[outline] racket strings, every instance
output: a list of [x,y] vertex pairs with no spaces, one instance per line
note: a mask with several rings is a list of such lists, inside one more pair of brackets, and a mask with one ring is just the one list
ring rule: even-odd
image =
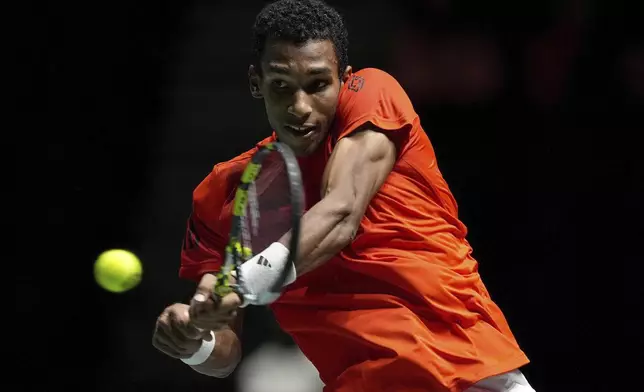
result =
[[[249,169],[258,170],[253,181],[242,186],[245,191],[238,191],[235,202],[238,216],[234,217],[231,229],[231,236],[227,252],[227,264],[221,271],[235,270],[237,274],[237,291],[244,292],[244,280],[239,267],[253,256],[267,248],[273,243],[278,241],[287,233],[294,229],[295,234],[287,246],[295,253],[296,247],[293,242],[299,237],[299,220],[303,211],[303,191],[299,169],[296,159],[290,150],[285,145],[281,151],[273,150],[269,152],[264,151],[250,164]],[[272,290],[278,293],[283,285],[277,283]],[[265,263],[264,266],[270,267],[270,263]]]

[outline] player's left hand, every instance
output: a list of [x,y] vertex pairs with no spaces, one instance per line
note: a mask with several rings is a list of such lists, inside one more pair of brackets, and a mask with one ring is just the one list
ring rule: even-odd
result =
[[189,310],[191,323],[197,327],[202,329],[214,331],[218,330],[227,325],[231,324],[237,314],[237,310],[240,306],[242,302],[238,294],[233,292],[221,298],[214,297],[213,292],[217,279],[215,275],[211,274],[205,274],[198,285],[196,292],[191,301]]

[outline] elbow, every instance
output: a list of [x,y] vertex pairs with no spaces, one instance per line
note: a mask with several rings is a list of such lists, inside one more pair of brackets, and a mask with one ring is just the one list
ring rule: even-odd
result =
[[354,221],[349,217],[342,222],[337,235],[336,245],[336,249],[342,249],[350,244],[354,239],[358,229],[359,225],[354,223]]
[[327,202],[331,213],[335,218],[338,224],[345,223],[352,214],[355,209],[356,201],[356,197],[352,192],[348,194],[345,191],[344,194],[339,194],[339,192],[332,192],[334,193],[329,193],[325,199]]
[[356,219],[356,201],[354,197],[346,197],[338,200],[334,204],[334,214],[336,217],[337,222],[336,237],[336,248],[343,248],[352,242],[359,227],[360,219]]
[[336,230],[336,244],[335,249],[342,249],[351,243],[355,237],[359,227],[360,219],[356,217],[355,210],[353,204],[348,203],[339,214],[340,218]]

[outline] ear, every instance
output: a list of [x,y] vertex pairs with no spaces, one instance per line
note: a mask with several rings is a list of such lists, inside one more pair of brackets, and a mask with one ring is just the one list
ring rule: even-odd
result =
[[261,78],[256,69],[254,65],[249,66],[248,74],[250,91],[253,98],[259,99],[263,98],[260,87]]
[[349,80],[349,79],[352,75],[353,71],[352,72],[352,68],[350,65],[346,67],[341,77],[341,86]]

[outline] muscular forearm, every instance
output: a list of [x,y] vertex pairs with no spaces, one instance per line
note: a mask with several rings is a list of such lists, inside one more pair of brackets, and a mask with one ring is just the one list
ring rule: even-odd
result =
[[[298,276],[316,268],[331,258],[352,241],[355,234],[356,226],[352,214],[352,207],[350,203],[342,202],[331,195],[324,198],[310,209],[302,218],[301,222],[298,252],[295,262],[296,270]],[[288,246],[290,239],[290,231],[279,242]]]
[[[355,233],[357,217],[353,212],[351,203],[343,202],[339,200],[351,200],[347,198],[343,199],[331,196],[327,196],[315,205],[302,217],[299,237],[297,254],[295,258],[295,270],[287,263],[289,256],[289,248],[292,233],[288,232],[276,243],[272,244],[259,254],[244,263],[240,270],[244,277],[246,292],[243,296],[247,302],[254,305],[261,305],[270,303],[280,296],[271,292],[277,284],[289,285],[299,276],[316,268],[331,258],[343,248],[350,243]],[[261,256],[272,262],[270,268],[266,268],[258,261]],[[283,271],[288,273],[283,283],[279,280]]]
[[199,365],[195,365],[191,366],[195,371],[208,376],[220,378],[224,378],[231,374],[241,360],[241,344],[237,334],[232,330],[227,328],[216,332],[215,335],[216,342],[215,347],[209,358],[203,363]]
[[[353,241],[365,212],[372,198],[378,191],[392,170],[397,157],[395,144],[385,135],[377,130],[361,129],[353,135],[344,138],[337,143],[324,171],[321,186],[321,200],[317,203],[302,217],[297,252],[295,256],[295,269],[289,264],[291,233],[286,233],[278,242],[272,244],[242,265],[246,286],[250,294],[245,297],[250,304],[267,304],[274,300],[272,296],[261,296],[275,289],[277,284],[289,285],[299,276],[313,270],[333,257]],[[267,263],[260,263],[261,257],[271,262],[266,269]],[[285,279],[281,280],[281,272],[285,272]]]

